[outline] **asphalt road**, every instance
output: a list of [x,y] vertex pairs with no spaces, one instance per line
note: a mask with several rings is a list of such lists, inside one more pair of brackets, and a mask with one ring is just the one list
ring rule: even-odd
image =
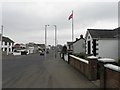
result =
[[3,75],[2,86],[4,88],[96,88],[96,86],[90,81],[89,81],[80,73],[71,66],[64,61],[58,57],[57,58],[57,59],[54,58],[54,54],[52,50],[47,56],[46,58],[43,56],[38,55],[40,54],[35,54],[19,56],[13,56],[3,57],[3,61],[2,63],[3,69],[2,67],[3,72],[2,77]]

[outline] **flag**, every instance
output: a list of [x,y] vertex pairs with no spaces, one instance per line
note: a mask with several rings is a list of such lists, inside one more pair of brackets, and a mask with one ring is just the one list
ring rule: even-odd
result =
[[69,19],[73,18],[73,13],[69,16],[68,20],[71,20]]

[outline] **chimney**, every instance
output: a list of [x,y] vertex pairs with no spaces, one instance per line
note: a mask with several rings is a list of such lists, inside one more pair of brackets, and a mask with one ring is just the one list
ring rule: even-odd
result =
[[76,42],[78,39],[79,38],[76,38]]
[[83,35],[81,33],[80,38],[81,39],[83,39]]

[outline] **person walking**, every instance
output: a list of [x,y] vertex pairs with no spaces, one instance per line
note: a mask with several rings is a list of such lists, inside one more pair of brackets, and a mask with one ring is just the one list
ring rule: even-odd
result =
[[62,58],[64,61],[64,56],[67,52],[67,48],[65,44],[62,49]]

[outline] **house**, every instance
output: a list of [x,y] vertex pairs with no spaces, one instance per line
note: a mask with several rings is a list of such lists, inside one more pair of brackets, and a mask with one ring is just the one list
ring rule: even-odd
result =
[[103,57],[115,59],[117,60],[118,58],[118,29],[113,29],[115,30],[109,29],[88,29],[86,33],[85,40],[86,38],[86,54],[90,54],[91,56],[91,54],[98,57]]
[[[14,41],[7,37],[3,36],[2,37],[2,44],[0,40],[0,42],[2,46],[1,45],[2,49],[2,53],[7,55],[13,52],[13,49]],[[1,38],[1,34],[0,36]]]
[[16,43],[13,47],[15,49],[25,49],[26,47],[26,45],[24,44],[20,44]]
[[72,43],[74,42],[67,42],[67,48],[68,50],[72,50]]
[[82,36],[81,34],[79,39],[77,38],[75,39],[77,40],[72,43],[73,45],[73,53],[78,53],[76,54],[81,53],[85,53],[85,39],[83,38],[83,34]]
[[39,48],[38,44],[36,44],[32,42],[28,43],[26,45],[26,49],[30,55],[31,52],[32,53],[37,53]]

